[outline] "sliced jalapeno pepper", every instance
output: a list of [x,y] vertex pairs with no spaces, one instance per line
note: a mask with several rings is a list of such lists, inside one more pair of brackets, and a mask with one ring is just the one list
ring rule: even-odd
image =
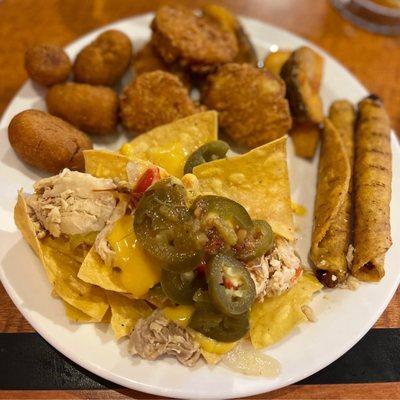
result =
[[167,178],[156,183],[146,191],[136,207],[134,222],[134,229],[139,243],[145,251],[164,263],[164,267],[173,271],[182,272],[195,268],[201,260],[203,255],[202,245],[194,219],[186,206],[184,187],[173,178]]
[[253,228],[249,230],[243,242],[236,245],[236,253],[238,258],[244,261],[248,261],[257,257],[259,257],[265,254],[272,248],[273,244],[274,236],[272,230],[270,226],[266,221],[262,220],[254,220],[253,223]]
[[218,254],[210,262],[207,269],[207,281],[211,298],[216,308],[223,313],[229,316],[233,316],[240,315],[249,310],[255,298],[256,294],[255,285],[248,271],[242,263],[230,255],[224,254]]
[[201,164],[215,160],[225,158],[226,154],[229,149],[229,145],[225,142],[220,140],[216,140],[205,144],[200,147],[190,155],[185,164],[184,170],[184,174],[192,173],[194,167]]
[[227,244],[234,245],[237,240],[236,232],[240,229],[248,231],[254,226],[251,219],[245,208],[238,203],[228,198],[214,195],[199,196],[192,205],[190,209],[193,215],[201,221],[203,227],[213,228],[217,230],[219,235],[224,239]]
[[206,336],[221,342],[233,342],[238,340],[245,336],[249,330],[249,317],[247,312],[238,316],[230,317],[223,314],[206,303],[200,305],[196,305],[196,309],[190,320],[189,327],[205,335]]
[[169,299],[176,303],[184,305],[189,305],[195,303],[193,298],[196,291],[206,287],[206,281],[200,275],[193,271],[186,272],[181,274],[165,270],[163,270],[161,277],[161,286],[164,292]]

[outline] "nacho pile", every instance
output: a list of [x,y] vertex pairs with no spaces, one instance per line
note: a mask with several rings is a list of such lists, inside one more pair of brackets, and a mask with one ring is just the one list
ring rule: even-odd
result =
[[[160,127],[129,142],[117,153],[100,150],[89,150],[84,153],[86,174],[65,170],[57,176],[42,180],[35,184],[35,194],[25,197],[20,191],[15,209],[16,224],[41,261],[56,295],[62,299],[67,317],[74,323],[109,323],[117,340],[130,336],[134,351],[144,357],[158,358],[147,348],[155,340],[162,340],[163,332],[172,329],[179,342],[176,346],[188,346],[177,351],[172,342],[164,349],[166,354],[178,354],[177,359],[187,365],[192,365],[201,355],[210,365],[219,362],[249,330],[253,347],[262,348],[271,345],[290,333],[297,324],[305,320],[301,308],[321,286],[313,277],[302,274],[301,262],[294,251],[294,231],[286,155],[286,136],[242,155],[226,158],[224,154],[207,153],[210,163],[199,157],[204,149],[216,149],[207,145],[217,139],[217,116],[215,112],[204,112]],[[172,272],[171,267],[188,268],[183,264],[160,260],[170,258],[170,246],[187,246],[193,239],[190,229],[204,229],[208,245],[197,254],[207,253],[215,262],[232,263],[233,270],[227,269],[223,280],[227,293],[246,289],[253,303],[250,313],[241,313],[233,331],[203,331],[204,321],[198,317],[198,304],[215,295],[204,291],[205,258],[186,258],[201,263],[192,271]],[[161,229],[183,215],[182,224],[186,230],[181,232],[179,223],[163,254],[153,253],[154,239],[150,235],[145,243],[141,234],[144,220],[156,214],[155,224]],[[211,207],[213,211],[194,225],[188,225],[188,214],[183,214],[182,205],[175,209],[168,208],[176,190],[186,193],[190,218],[198,218]],[[168,188],[174,193],[156,202],[160,214],[141,213],[141,204],[151,201],[155,193],[164,193]],[[193,280],[192,275],[204,280],[188,303],[185,279]],[[186,161],[195,152],[193,173],[182,176]],[[218,248],[229,244],[235,248],[239,262]],[[85,223],[97,226],[95,231],[87,231]],[[144,339],[144,333],[154,335],[154,339]],[[215,219],[220,211],[226,220]],[[220,312],[212,307],[213,319]],[[212,285],[211,275],[207,275],[207,285]],[[203,242],[205,234],[195,233]],[[183,292],[176,291],[177,283]],[[264,268],[271,268],[268,276]]]

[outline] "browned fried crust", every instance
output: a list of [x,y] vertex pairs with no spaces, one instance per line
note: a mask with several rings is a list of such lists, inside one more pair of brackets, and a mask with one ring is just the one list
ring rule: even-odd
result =
[[8,133],[10,144],[19,157],[29,164],[40,169],[53,173],[57,173],[64,168],[69,168],[73,170],[84,170],[84,165],[83,150],[91,149],[92,145],[91,141],[85,134],[66,122],[45,112],[37,110],[26,110],[16,115],[11,121],[8,128]]
[[258,61],[256,52],[246,32],[237,17],[229,10],[219,5],[213,4],[208,4],[202,7],[203,14],[217,22],[222,29],[234,33],[238,42],[238,53],[233,61],[237,63],[247,63],[256,66]]
[[238,52],[238,47],[237,40],[234,33],[221,29],[218,24],[209,18],[203,17],[195,14],[191,9],[183,7],[174,7],[164,6],[158,10],[151,26],[153,31],[152,44],[160,56],[168,63],[178,62],[183,66],[189,66],[193,72],[206,73],[212,71],[218,65],[227,63],[233,61]]
[[95,85],[105,85],[107,86],[115,84],[124,74],[129,66],[132,56],[132,45],[130,39],[123,33],[117,30],[108,30],[99,35],[96,40],[81,50],[76,59],[73,67],[74,73],[74,77],[76,81]]
[[68,56],[61,47],[54,45],[48,45],[45,44],[34,46],[28,49],[25,54],[25,67],[28,74],[33,80],[45,86],[49,86],[66,81],[71,71],[71,63]]
[[287,92],[287,97],[289,102],[292,115],[298,122],[312,122],[318,124],[323,122],[323,109],[322,100],[319,93],[322,76],[323,66],[323,61],[322,57],[310,48],[304,46],[293,51],[288,59],[282,67],[280,74],[286,84]]
[[56,85],[49,90],[46,98],[46,102],[49,112],[69,122],[77,127],[87,133],[103,135],[109,134],[115,132],[118,118],[118,96],[111,88],[100,86],[92,86],[87,84],[71,83],[64,83],[66,84]]
[[217,73],[209,77],[202,94],[202,99],[205,105],[219,112],[219,124],[229,136],[239,143],[251,147],[255,147],[283,136],[291,128],[291,119],[288,104],[285,98],[285,88],[283,82],[268,72],[260,70],[248,64],[227,64],[219,68]]
[[189,88],[191,82],[189,73],[185,70],[178,64],[166,64],[161,57],[156,54],[150,42],[149,42],[138,52],[133,61],[133,67],[135,72],[137,76],[147,72],[150,72],[158,70],[166,71],[171,73],[177,76],[181,80],[183,84]]
[[122,123],[128,129],[137,132],[145,132],[159,126],[198,112],[199,110],[195,103],[191,99],[187,89],[177,77],[167,72],[161,71],[154,71],[141,75],[132,83],[125,88],[120,98],[120,104]]
[[390,139],[390,121],[386,111],[380,99],[372,95],[362,100],[358,106],[358,118],[355,139],[354,186],[354,245],[355,251],[352,266],[352,272],[358,279],[366,281],[378,281],[385,275],[384,262],[386,253],[392,244],[390,218],[391,185],[392,175],[392,159]]

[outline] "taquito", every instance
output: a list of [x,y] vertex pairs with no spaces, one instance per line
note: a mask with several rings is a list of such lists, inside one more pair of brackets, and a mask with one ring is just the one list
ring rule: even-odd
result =
[[348,269],[347,255],[350,241],[351,227],[351,196],[352,184],[351,175],[354,153],[354,133],[355,113],[352,104],[344,100],[333,102],[330,108],[329,119],[325,120],[319,166],[317,192],[314,215],[314,227],[310,257],[314,264],[318,278],[326,287],[334,287],[346,278]]
[[390,209],[391,189],[392,163],[390,139],[390,121],[382,102],[377,96],[371,95],[360,102],[355,141],[354,188],[354,257],[351,270],[354,276],[363,281],[379,281],[384,275],[384,261],[385,255],[392,243],[390,229]]

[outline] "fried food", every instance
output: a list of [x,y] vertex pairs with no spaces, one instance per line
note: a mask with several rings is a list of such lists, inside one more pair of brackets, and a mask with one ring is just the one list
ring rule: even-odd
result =
[[311,123],[295,123],[289,133],[292,139],[294,146],[295,150],[295,154],[300,157],[311,159],[313,158],[317,147],[320,135],[320,129],[318,125]]
[[153,32],[151,42],[157,52],[163,59],[168,64],[176,62],[185,67],[189,67],[193,72],[202,73],[207,73],[212,71],[219,65],[233,61],[237,55],[238,51],[238,44],[234,33],[221,29],[217,23],[209,18],[195,14],[193,10],[183,7],[164,6],[157,11],[154,19],[151,25]]
[[116,83],[120,80],[128,68],[130,64],[132,56],[132,44],[129,38],[123,33],[117,30],[108,30],[99,35],[97,39],[81,50],[77,56],[73,68],[75,81],[95,85],[101,85],[110,86]]
[[209,76],[202,93],[202,99],[205,105],[219,112],[220,125],[229,136],[240,144],[252,147],[258,146],[278,138],[287,133],[291,126],[291,120],[288,103],[285,97],[285,87],[282,81],[266,71],[260,70],[248,64],[232,64],[221,66],[216,74]]
[[30,78],[38,83],[46,86],[50,86],[56,84],[61,83],[66,81],[71,71],[71,62],[68,56],[60,46],[44,44],[42,45],[37,45],[29,48],[25,54],[25,68]]
[[160,125],[166,124],[180,118],[196,113],[200,110],[190,97],[187,89],[177,77],[167,72],[161,71],[155,71],[140,75],[136,80],[125,88],[120,98],[120,103],[122,123],[128,129],[140,133],[148,131]]
[[84,165],[83,150],[91,149],[92,145],[91,141],[85,134],[66,122],[45,112],[37,110],[26,110],[14,116],[9,125],[8,130],[8,135],[11,146],[21,159],[33,166],[51,173],[57,173],[66,168],[74,170],[84,170]]
[[349,190],[351,178],[351,169],[349,151],[345,146],[343,135],[348,132],[340,131],[333,125],[331,120],[326,118],[322,139],[321,155],[319,160],[317,194],[315,199],[314,220],[314,227],[311,245],[310,257],[316,269],[316,277],[326,286],[332,288],[345,279],[347,275],[347,255],[350,239],[350,216],[351,204]]
[[100,86],[92,86],[87,84],[71,83],[67,83],[53,86],[48,92],[46,98],[46,102],[49,112],[69,122],[85,132],[92,134],[105,135],[115,133],[118,119],[118,99],[117,95],[111,88]]
[[219,5],[213,4],[207,4],[202,9],[204,15],[214,20],[225,31],[234,33],[237,39],[238,45],[238,53],[233,61],[239,63],[247,63],[256,66],[258,61],[256,52],[246,32],[237,17],[227,9]]
[[133,61],[133,67],[136,74],[138,76],[144,73],[159,70],[169,72],[177,76],[182,82],[185,86],[189,88],[191,83],[190,76],[183,68],[176,64],[166,64],[161,57],[156,54],[151,44],[152,43],[146,43],[144,47],[138,52]]
[[354,257],[352,265],[352,273],[359,279],[365,281],[379,281],[384,275],[384,260],[387,250],[391,247],[390,208],[391,192],[392,162],[390,138],[390,121],[382,102],[377,96],[371,95],[360,102],[355,141],[354,188]]
[[311,49],[307,47],[303,46],[293,52],[283,66],[281,70],[281,78],[286,82],[287,97],[289,101],[291,112],[294,119],[300,122],[312,122],[318,124],[322,123],[324,117],[322,106],[322,101],[319,93],[321,83],[323,67],[323,58]]
[[292,52],[288,50],[277,50],[279,51],[268,53],[268,54],[264,60],[264,68],[266,69],[274,75],[278,77],[280,77],[281,70],[283,66],[286,62],[290,56]]

